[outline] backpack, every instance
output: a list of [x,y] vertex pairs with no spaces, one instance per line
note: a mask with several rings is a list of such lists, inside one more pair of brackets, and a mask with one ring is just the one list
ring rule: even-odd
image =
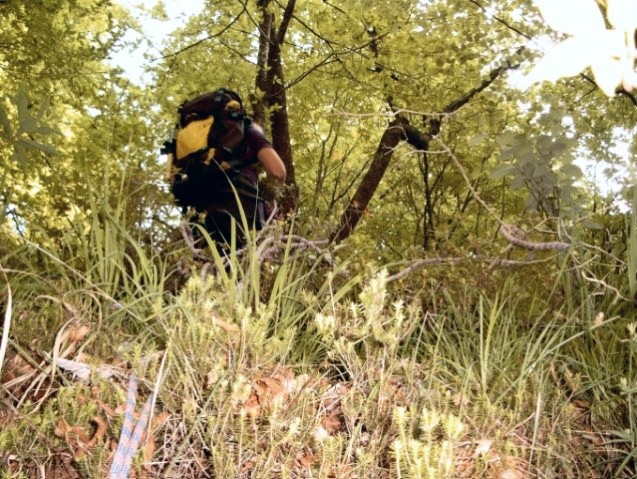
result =
[[[246,116],[241,99],[237,93],[221,88],[184,102],[178,108],[178,119],[170,139],[165,142],[161,152],[168,156],[167,167],[167,178],[170,184],[170,190],[177,204],[183,208],[185,213],[190,206],[201,212],[206,205],[215,201],[215,197],[222,191],[227,191],[229,183],[239,175],[239,169],[246,165],[236,158],[242,146],[242,137],[232,139],[232,143],[239,143],[231,150],[222,144],[228,133],[223,120],[232,120],[241,124],[240,132],[246,131],[252,120]],[[215,159],[221,152],[224,161],[230,165],[230,169],[223,169]]]

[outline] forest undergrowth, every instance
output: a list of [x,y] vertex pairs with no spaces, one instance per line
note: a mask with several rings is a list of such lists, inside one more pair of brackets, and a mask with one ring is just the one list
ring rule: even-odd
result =
[[594,263],[596,253],[575,246],[566,252],[542,252],[534,263],[515,267],[474,262],[429,265],[396,279],[396,265],[366,265],[356,256],[313,246],[282,230],[250,241],[247,251],[225,258],[207,248],[208,263],[194,257],[189,247],[173,247],[168,254],[152,250],[124,229],[115,215],[95,217],[90,234],[78,245],[51,252],[31,243],[3,255],[2,264],[4,281],[0,395],[0,478],[106,478],[118,452],[132,376],[138,380],[133,424],[139,420],[143,404],[147,403],[147,427],[125,476],[133,478],[309,477],[326,478],[634,478],[637,437],[634,408],[637,326],[633,308],[610,285],[627,272],[600,268],[583,272],[581,265]]

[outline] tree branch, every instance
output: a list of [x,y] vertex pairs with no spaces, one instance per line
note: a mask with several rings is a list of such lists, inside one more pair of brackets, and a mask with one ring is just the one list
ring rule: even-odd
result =
[[508,29],[527,39],[531,38],[529,35],[524,33],[506,21],[495,15],[492,15],[488,13],[486,8],[481,4],[475,0],[467,0],[471,3],[475,5],[490,16],[495,20],[503,25]]
[[164,60],[169,58],[178,56],[186,51],[196,47],[205,42],[214,38],[218,37],[222,35],[232,27],[240,18],[246,11],[246,7],[247,6],[243,5],[243,9],[224,27],[217,33],[210,35],[184,47],[177,51],[160,57],[159,56],[158,60]]
[[485,258],[477,257],[473,258],[467,257],[436,257],[432,258],[426,258],[415,261],[402,270],[392,275],[388,276],[387,281],[395,281],[401,279],[414,272],[426,266],[437,265],[451,265],[471,263],[486,263],[492,266],[502,266],[506,267],[519,266],[527,266],[547,262],[552,260],[552,258],[537,260],[512,260],[497,258]]
[[566,251],[572,246],[568,243],[558,241],[546,242],[532,242],[525,239],[527,233],[514,226],[506,224],[501,224],[500,232],[505,239],[514,245],[528,250],[543,251],[549,250]]
[[367,172],[364,176],[358,188],[341,218],[339,227],[330,236],[330,241],[340,242],[348,237],[357,225],[386,171],[395,149],[399,142],[406,139],[405,126],[409,125],[406,119],[399,116],[390,123],[383,134],[371,164]]
[[330,236],[330,241],[340,242],[349,237],[361,218],[378,186],[388,167],[394,151],[400,141],[406,141],[415,148],[426,153],[429,148],[429,142],[439,133],[442,123],[440,118],[456,111],[473,99],[476,95],[487,88],[506,70],[517,67],[508,63],[492,70],[487,79],[483,80],[481,84],[470,90],[464,95],[448,104],[441,113],[430,115],[430,129],[428,133],[421,132],[399,113],[396,113],[395,118],[388,126],[382,136],[378,147],[368,170],[342,216],[338,227]]

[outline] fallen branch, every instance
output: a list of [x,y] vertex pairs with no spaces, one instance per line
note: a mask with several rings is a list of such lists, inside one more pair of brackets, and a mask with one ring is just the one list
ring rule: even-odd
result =
[[70,360],[63,358],[56,358],[53,365],[64,371],[72,374],[74,378],[82,382],[88,382],[92,373],[103,379],[109,379],[117,375],[122,373],[119,368],[107,365],[92,366],[86,363],[74,360]]
[[208,257],[202,253],[203,249],[199,248],[195,245],[195,240],[193,235],[192,228],[190,224],[186,222],[182,222],[179,227],[183,238],[186,244],[196,260],[197,259],[204,261],[211,261]]
[[568,243],[558,241],[544,242],[532,242],[525,239],[526,233],[522,230],[512,225],[506,224],[501,224],[500,232],[504,238],[512,244],[528,250],[541,251],[553,250],[562,251],[567,251],[572,246]]
[[[279,237],[271,235],[264,238],[263,242],[257,247],[256,256],[260,262],[273,259],[277,253],[286,249],[297,252],[304,252],[311,250],[319,256],[326,254],[321,247],[329,243],[328,239],[322,240],[309,240],[299,235],[284,235]],[[327,262],[331,264],[331,260],[328,258]]]
[[413,272],[426,266],[443,264],[448,265],[471,263],[488,263],[491,267],[496,266],[510,267],[519,266],[527,266],[547,262],[553,258],[548,258],[540,260],[513,260],[497,258],[465,257],[437,257],[435,258],[426,258],[418,260],[414,262],[404,269],[388,277],[387,281],[393,281],[401,279]]

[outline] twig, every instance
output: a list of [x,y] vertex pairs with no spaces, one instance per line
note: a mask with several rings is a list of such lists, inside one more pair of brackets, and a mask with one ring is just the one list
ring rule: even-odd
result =
[[225,26],[218,32],[207,36],[196,41],[186,46],[175,52],[161,56],[156,60],[165,60],[172,57],[176,57],[181,54],[190,49],[194,48],[207,41],[220,36],[228,30],[240,19],[241,15],[246,12],[246,7],[247,6],[243,5],[243,9]]
[[400,279],[417,270],[428,265],[443,264],[457,264],[469,262],[469,258],[449,257],[444,258],[442,257],[437,258],[427,258],[418,260],[413,263],[406,268],[399,272],[390,276],[388,276],[387,281],[394,281]]
[[182,222],[180,225],[180,229],[183,239],[195,258],[201,260],[205,262],[211,262],[210,258],[202,253],[203,249],[195,247],[195,241],[193,236],[192,229],[187,222]]
[[539,260],[511,260],[499,258],[487,258],[475,257],[471,258],[463,257],[437,257],[435,258],[428,258],[417,260],[404,269],[388,277],[387,280],[392,281],[398,280],[419,269],[429,265],[436,265],[443,264],[447,265],[469,263],[488,263],[492,266],[503,266],[507,267],[522,266],[527,266],[547,262],[551,258]]
[[625,301],[631,301],[630,299],[622,295],[618,288],[614,287],[602,280],[592,277],[588,276],[584,271],[581,271],[581,274],[585,281],[598,285],[604,289],[612,291],[616,295],[612,302],[613,304],[616,303],[618,299]]
[[523,248],[531,250],[550,250],[567,251],[571,246],[570,244],[558,241],[548,242],[530,242],[515,236],[516,232],[526,235],[523,231],[516,227],[505,223],[498,215],[481,197],[472,184],[464,168],[456,156],[446,144],[440,141],[440,145],[453,161],[464,180],[472,195],[478,202],[500,225],[500,232],[510,243]]
[[326,245],[330,242],[326,239],[322,240],[309,240],[299,235],[290,234],[277,237],[273,235],[267,236],[259,246],[256,254],[259,261],[264,261],[272,258],[278,251],[285,249],[289,245],[290,250],[298,250],[303,251],[308,250],[312,250],[318,255],[324,255],[324,250],[320,247]]

